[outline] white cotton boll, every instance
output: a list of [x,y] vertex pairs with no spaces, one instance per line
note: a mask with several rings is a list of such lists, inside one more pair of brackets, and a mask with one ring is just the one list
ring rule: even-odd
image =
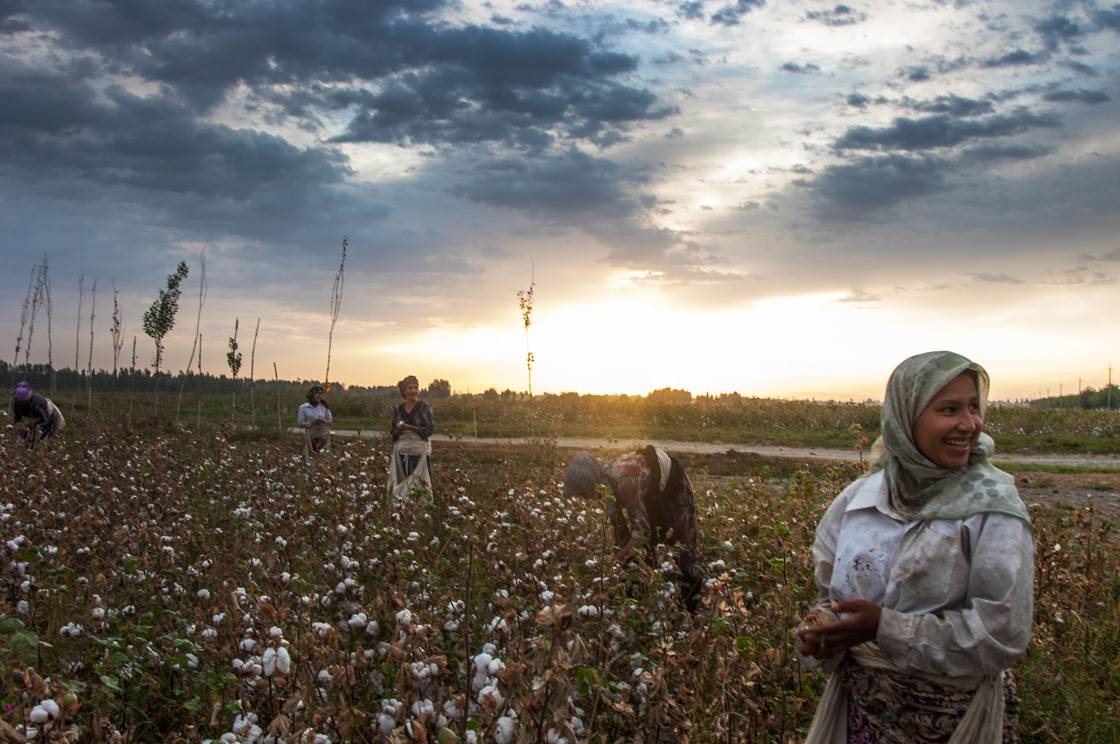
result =
[[56,701],[48,698],[41,701],[38,707],[40,707],[46,711],[51,719],[59,718],[60,712],[60,708]]
[[381,713],[378,718],[378,725],[382,735],[388,737],[392,732],[396,725],[396,719],[384,713]]
[[210,639],[216,637],[218,634],[217,630],[212,628],[206,628],[201,632],[201,636],[205,639]]
[[347,589],[347,585],[343,582],[338,582],[340,583],[336,584],[335,591],[336,594],[341,594],[345,593]]
[[505,668],[504,662],[500,659],[494,657],[487,666],[487,672],[491,675],[496,675]]
[[339,535],[343,535],[347,534],[348,530],[347,526],[340,524],[336,526],[336,530]]
[[365,631],[368,635],[372,636],[376,636],[379,631],[379,624],[375,621],[369,621],[366,626]]
[[474,689],[479,689],[486,685],[487,681],[489,666],[492,660],[492,656],[488,653],[481,653],[473,659],[474,669],[473,685]]
[[234,658],[231,663],[232,667],[235,671],[240,672],[243,668],[245,666],[245,662],[239,658]]
[[517,721],[507,716],[503,716],[498,719],[496,724],[495,739],[496,744],[511,744],[515,740]]
[[255,639],[249,638],[243,638],[239,645],[239,650],[247,652],[252,652],[256,646],[256,642]]
[[578,615],[585,617],[597,617],[599,614],[599,608],[593,605],[583,605],[578,610]]
[[352,614],[348,621],[348,625],[352,628],[357,628],[366,626],[368,623],[368,619],[365,613],[359,613],[361,612]]
[[269,636],[274,639],[278,639],[282,638],[283,634],[282,629],[276,626],[272,626],[269,630]]
[[669,573],[673,572],[674,568],[673,564],[668,561],[664,561],[660,566],[660,571],[663,573]]
[[404,626],[412,625],[413,619],[412,613],[408,609],[404,609],[396,614],[396,619],[397,623]]
[[209,599],[211,595],[209,590],[205,588],[201,588],[196,594],[197,598],[204,600]]
[[276,666],[276,650],[271,647],[265,649],[261,657],[261,663],[264,676],[270,677],[274,674]]
[[733,546],[732,542],[728,540],[723,542],[722,545],[723,548],[729,550],[733,549],[734,546]]
[[556,595],[552,592],[548,590],[541,592],[539,596],[542,602],[546,604],[550,604]]
[[276,650],[276,670],[281,674],[288,675],[291,670],[291,658],[288,649],[282,646]]
[[479,693],[477,700],[488,712],[496,712],[501,706],[504,700],[499,690],[494,685],[486,685]]
[[317,680],[320,684],[326,686],[334,679],[330,673],[327,669],[321,669],[317,676]]
[[30,610],[29,603],[25,600],[21,600],[17,602],[16,608],[18,613],[23,615],[29,614]]
[[33,707],[29,714],[29,719],[34,723],[43,723],[49,720],[49,714],[45,709],[38,705]]
[[722,560],[716,560],[708,564],[708,569],[711,571],[723,571],[726,567],[726,563]]
[[321,637],[325,636],[331,629],[331,625],[327,623],[319,622],[312,622],[312,628],[315,633]]
[[282,583],[288,584],[292,581],[292,576],[289,572],[285,571],[280,576]]

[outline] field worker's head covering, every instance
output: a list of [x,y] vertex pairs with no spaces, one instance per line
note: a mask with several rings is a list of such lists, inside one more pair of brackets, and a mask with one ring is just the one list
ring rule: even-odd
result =
[[325,390],[323,386],[317,384],[310,387],[306,397],[307,401],[313,406],[320,404],[315,398],[316,394],[321,395],[325,393]]
[[587,452],[581,450],[571,461],[565,470],[563,481],[563,492],[565,497],[590,495],[602,480],[603,469],[600,463]]
[[990,461],[995,443],[986,433],[980,433],[971,451],[967,467],[954,470],[934,463],[919,450],[914,437],[915,425],[928,404],[944,387],[963,373],[969,373],[976,383],[981,415],[986,414],[989,376],[982,366],[954,352],[935,351],[913,356],[905,360],[893,371],[888,382],[882,411],[880,440],[873,449],[880,453],[872,469],[883,468],[888,486],[890,507],[906,520],[943,519],[962,519],[983,512],[999,512],[1030,521],[1010,475],[994,467]]
[[403,398],[405,394],[405,387],[411,384],[419,386],[419,382],[417,377],[413,375],[409,375],[398,382],[398,389]]
[[15,400],[23,402],[29,400],[32,396],[32,389],[25,379],[24,381],[19,382],[13,389],[11,395]]

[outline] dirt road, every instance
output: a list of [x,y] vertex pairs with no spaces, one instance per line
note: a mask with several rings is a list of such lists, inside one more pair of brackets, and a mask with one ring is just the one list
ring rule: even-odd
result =
[[[841,461],[855,461],[859,456],[854,450],[848,449],[809,447],[787,447],[741,443],[622,439],[615,440],[591,438],[563,437],[556,440],[557,446],[567,449],[602,449],[619,450],[636,449],[647,444],[652,444],[667,451],[700,454],[726,453],[730,450],[763,456],[796,459],[815,459]],[[1056,454],[1013,454],[1001,455],[997,450],[995,462],[1005,461],[1019,463],[1047,465],[1083,466],[1120,471],[1120,456]],[[454,437],[437,433],[432,438],[434,442],[459,442],[464,445],[524,445],[530,441],[523,438]],[[370,438],[384,436],[381,431],[334,430],[336,436],[359,436]]]

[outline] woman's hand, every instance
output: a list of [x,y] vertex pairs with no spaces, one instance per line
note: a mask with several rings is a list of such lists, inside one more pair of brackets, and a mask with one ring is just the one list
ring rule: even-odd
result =
[[881,610],[879,606],[863,600],[850,600],[841,602],[833,602],[829,608],[835,613],[846,613],[846,617],[835,622],[799,629],[797,635],[806,654],[821,659],[830,658],[849,648],[876,639]]

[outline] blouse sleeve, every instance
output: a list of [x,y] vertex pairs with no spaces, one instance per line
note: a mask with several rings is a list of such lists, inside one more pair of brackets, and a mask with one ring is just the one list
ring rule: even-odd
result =
[[297,426],[301,428],[307,428],[311,424],[306,404],[301,404],[297,410]]
[[954,676],[988,675],[1009,668],[1026,653],[1033,621],[1034,542],[1031,527],[1019,518],[994,513],[986,516],[973,543],[965,606],[958,610],[944,610],[934,613],[909,614],[883,608],[876,641],[902,670]]

